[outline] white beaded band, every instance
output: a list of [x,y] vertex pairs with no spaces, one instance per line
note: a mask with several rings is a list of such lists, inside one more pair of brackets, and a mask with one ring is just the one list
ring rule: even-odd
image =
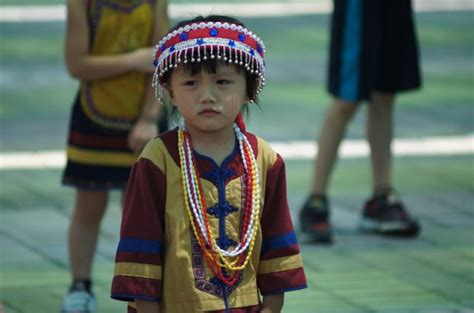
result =
[[264,57],[265,47],[262,41],[252,32],[240,25],[218,22],[201,22],[186,25],[175,30],[165,36],[155,47],[154,53],[155,61],[154,60],[155,68],[152,84],[155,89],[155,94],[158,99],[163,100],[164,92],[162,84],[162,78],[168,70],[175,68],[181,63],[188,64],[186,63],[201,62],[210,59],[215,59],[223,61],[229,64],[234,64],[242,66],[249,72],[257,76],[257,86],[256,95],[260,92],[265,84],[265,64]]

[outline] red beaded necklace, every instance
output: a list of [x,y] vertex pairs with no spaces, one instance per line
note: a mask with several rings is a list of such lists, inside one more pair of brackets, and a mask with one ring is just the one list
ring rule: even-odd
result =
[[[182,182],[186,209],[194,235],[197,239],[207,263],[214,275],[227,285],[233,285],[238,278],[238,274],[245,268],[251,257],[259,225],[258,221],[260,206],[260,183],[257,164],[253,151],[246,137],[240,130],[237,125],[234,125],[235,134],[239,143],[239,147],[246,175],[245,186],[246,191],[241,230],[240,241],[236,248],[230,251],[224,250],[218,245],[209,223],[206,210],[207,206],[204,196],[199,174],[194,157],[191,141],[189,135],[182,126],[178,132],[178,146],[180,161]],[[224,275],[224,269],[230,271],[231,275]]]

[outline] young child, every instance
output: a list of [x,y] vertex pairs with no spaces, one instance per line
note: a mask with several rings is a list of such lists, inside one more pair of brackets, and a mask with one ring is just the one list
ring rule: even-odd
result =
[[224,16],[208,16],[181,22],[164,37],[156,47],[154,83],[160,100],[166,91],[175,110],[179,111],[183,121],[179,128],[165,133],[148,143],[132,170],[126,193],[121,232],[112,287],[112,298],[129,302],[129,312],[232,312],[280,312],[283,306],[283,292],[306,288],[306,280],[287,202],[284,161],[265,141],[246,131],[241,114],[247,103],[256,102],[258,93],[264,85],[264,46],[261,40],[235,19]]
[[[158,134],[157,122],[161,106],[155,98],[150,84],[154,68],[152,64],[153,44],[166,33],[169,27],[166,0],[147,1],[99,0],[68,0],[67,5],[67,21],[65,49],[66,65],[71,76],[81,82],[72,109],[68,135],[67,162],[63,178],[63,184],[76,188],[75,203],[69,227],[68,246],[72,282],[62,304],[61,313],[96,312],[96,301],[92,291],[92,266],[101,223],[107,207],[110,191],[117,188],[121,191],[125,188],[131,168],[140,152],[148,141]],[[160,125],[161,130],[165,130],[167,125]]]

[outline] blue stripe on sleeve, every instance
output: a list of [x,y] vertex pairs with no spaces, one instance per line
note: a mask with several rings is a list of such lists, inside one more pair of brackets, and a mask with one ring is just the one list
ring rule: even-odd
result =
[[341,54],[341,66],[339,75],[340,83],[339,97],[347,101],[358,101],[359,81],[360,52],[361,48],[362,14],[362,0],[347,0],[347,5],[345,15],[345,22]]
[[289,288],[282,289],[266,293],[262,292],[261,294],[266,296],[269,295],[279,294],[291,291],[294,291],[304,289],[308,287],[307,284],[303,284],[301,285]]
[[296,244],[297,242],[296,236],[294,232],[289,232],[289,233],[264,239],[262,243],[262,249],[261,254],[265,253],[271,250],[289,247],[290,246]]
[[154,240],[149,240],[130,238],[125,238],[120,240],[118,247],[117,252],[134,252],[154,254],[159,254],[161,251],[161,242]]

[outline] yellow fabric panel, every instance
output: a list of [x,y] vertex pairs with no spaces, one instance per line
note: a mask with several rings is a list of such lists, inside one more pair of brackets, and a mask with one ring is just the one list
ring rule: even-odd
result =
[[[105,125],[109,125],[117,118],[132,121],[139,115],[144,97],[145,84],[148,83],[146,75],[138,71],[132,71],[115,77],[87,82],[83,82],[83,91],[81,95],[81,102],[84,110],[91,119]],[[102,6],[100,17],[91,50],[92,55],[111,55],[128,53],[139,48],[152,46],[151,42],[153,23],[153,7],[145,0],[141,5],[129,12],[118,10],[106,5]],[[135,5],[129,1],[122,1],[121,6],[130,7]]]
[[300,253],[295,255],[265,260],[260,261],[258,270],[258,274],[265,274],[294,269],[299,268],[303,266]]
[[162,279],[162,267],[160,266],[149,264],[144,264],[125,262],[118,262],[115,266],[114,276],[128,276],[142,278],[146,278],[160,280]]
[[128,167],[132,165],[137,159],[137,155],[132,153],[118,152],[105,152],[93,151],[79,148],[71,146],[67,147],[67,155],[70,160],[86,164],[108,166],[119,166]]
[[[276,160],[276,153],[272,149],[270,145],[259,137],[257,137],[258,143],[258,151],[257,162],[260,176],[261,184],[261,193],[263,196],[265,192],[266,180],[266,174],[268,169],[272,167]],[[261,198],[261,208],[265,207],[264,206],[264,197]]]
[[133,120],[139,115],[144,98],[145,82],[145,76],[137,72],[132,72],[112,79],[91,82],[86,88],[89,89],[92,95],[92,101],[88,100],[85,92],[81,92],[81,102],[87,114],[92,114],[110,118],[125,118],[129,120]]
[[[165,225],[173,225],[173,227],[167,227],[165,237],[167,247],[164,264],[173,264],[173,266],[164,267],[163,278],[164,286],[162,307],[163,311],[168,313],[195,312],[220,310],[224,309],[224,303],[222,299],[202,291],[196,290],[194,279],[190,280],[189,277],[194,277],[193,268],[193,261],[191,241],[191,228],[188,216],[183,204],[184,197],[182,188],[167,188],[165,220]],[[259,259],[261,232],[257,234],[256,244],[251,260],[246,269],[239,287],[229,295],[229,306],[244,307],[258,304],[258,292],[256,284],[256,269]],[[142,157],[150,158],[159,167],[165,169],[167,186],[181,186],[181,176],[180,169],[167,153],[161,159],[165,161],[160,162],[156,160],[156,154],[151,153],[160,143],[153,143],[148,151],[142,152]],[[241,188],[240,177],[229,182],[226,187],[227,201],[241,211]],[[208,207],[214,206],[218,201],[218,189],[209,181],[201,179],[205,199]],[[227,217],[226,226],[226,233],[232,239],[238,242],[238,229],[240,213],[236,212]],[[208,215],[210,226],[215,237],[218,238],[218,218]],[[214,276],[204,259],[203,268],[207,279]],[[183,301],[182,294],[188,294],[189,303]],[[230,188],[234,192],[228,192]],[[180,289],[180,293],[174,292]]]
[[[277,155],[273,150],[269,144],[265,141],[258,137],[257,136],[258,142],[258,153],[257,162],[261,173],[266,173],[268,169],[272,167],[277,159]],[[265,175],[261,175],[263,180]]]
[[140,154],[139,159],[144,158],[149,160],[153,163],[164,173],[166,172],[165,165],[169,162],[175,163],[171,156],[168,152],[163,142],[160,138],[156,138],[149,141]]
[[118,54],[131,51],[144,46],[151,46],[151,33],[153,22],[153,9],[147,1],[137,7],[132,10],[133,5],[129,0],[123,2],[122,6],[131,8],[130,12],[115,9],[106,5],[102,7],[98,28],[95,34],[92,50],[93,54],[101,55],[106,54]]

